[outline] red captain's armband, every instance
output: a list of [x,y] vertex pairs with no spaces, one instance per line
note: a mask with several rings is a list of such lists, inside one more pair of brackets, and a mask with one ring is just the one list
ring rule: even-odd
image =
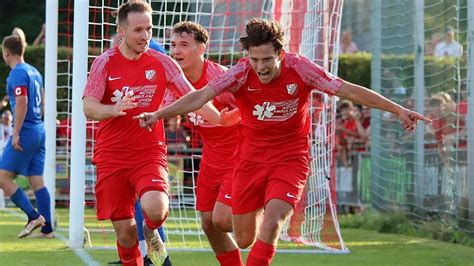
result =
[[26,86],[18,86],[14,88],[14,93],[15,97],[22,96],[27,96],[27,90]]

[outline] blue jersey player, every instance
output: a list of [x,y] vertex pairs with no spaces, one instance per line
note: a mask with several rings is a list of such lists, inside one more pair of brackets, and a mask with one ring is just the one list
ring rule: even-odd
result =
[[[13,135],[8,141],[0,160],[0,186],[11,199],[28,217],[28,223],[18,236],[20,238],[28,236],[35,229],[41,227],[40,237],[47,238],[54,238],[50,217],[50,195],[44,184],[43,175],[45,156],[45,132],[41,118],[43,110],[43,84],[41,75],[36,68],[26,63],[23,58],[26,44],[19,36],[14,35],[3,38],[2,46],[3,58],[5,62],[11,69],[7,81],[7,91],[13,115]],[[16,174],[27,176],[35,195],[38,211],[36,211],[26,196],[23,190],[14,183],[13,179]]]

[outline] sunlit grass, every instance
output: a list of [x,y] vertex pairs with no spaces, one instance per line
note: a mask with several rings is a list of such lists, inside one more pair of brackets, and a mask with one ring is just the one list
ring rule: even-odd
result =
[[[341,232],[351,254],[343,255],[293,254],[277,253],[271,266],[285,266],[289,265],[300,266],[327,265],[425,265],[474,265],[474,249],[469,247],[426,239],[392,234],[382,234],[372,231],[346,229]],[[15,209],[10,209],[19,214],[13,214],[0,210],[0,265],[84,265],[76,254],[69,249],[65,243],[59,239],[19,239],[15,237],[25,224],[24,215]],[[117,260],[117,254],[115,249],[115,235],[111,230],[110,222],[103,221],[99,223],[95,218],[94,210],[86,209],[86,225],[101,230],[91,234],[91,241],[95,247],[101,246],[108,248],[104,250],[93,250],[86,247],[87,254],[102,265],[106,265],[110,261]],[[175,266],[195,266],[218,265],[213,252],[192,252],[170,251],[170,255]],[[169,246],[173,247],[182,246],[181,242],[184,236],[187,248],[210,247],[205,239],[190,235],[185,236],[170,235]],[[58,232],[64,237],[68,236],[67,228],[69,211],[65,209],[58,209],[59,225],[63,229]],[[314,249],[284,242],[279,242],[279,248],[292,249]],[[244,261],[248,251],[242,251]],[[167,226],[173,227],[170,221]]]

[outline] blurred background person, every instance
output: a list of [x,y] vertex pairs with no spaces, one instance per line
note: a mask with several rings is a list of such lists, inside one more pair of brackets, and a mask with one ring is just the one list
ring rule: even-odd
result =
[[445,35],[444,40],[438,43],[435,48],[434,55],[437,57],[452,56],[457,57],[461,57],[463,53],[463,48],[461,44],[454,39],[454,30],[451,26],[447,26],[445,30]]
[[352,33],[350,29],[346,29],[342,34],[341,41],[340,40],[339,54],[350,54],[355,53],[359,51],[358,47],[352,40]]

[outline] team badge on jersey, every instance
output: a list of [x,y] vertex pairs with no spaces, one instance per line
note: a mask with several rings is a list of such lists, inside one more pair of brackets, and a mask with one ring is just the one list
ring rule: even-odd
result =
[[292,84],[288,84],[287,86],[287,90],[288,94],[292,95],[296,92],[297,88],[297,84],[293,83]]
[[147,80],[152,80],[154,78],[156,71],[154,70],[146,70],[145,72],[145,76]]

